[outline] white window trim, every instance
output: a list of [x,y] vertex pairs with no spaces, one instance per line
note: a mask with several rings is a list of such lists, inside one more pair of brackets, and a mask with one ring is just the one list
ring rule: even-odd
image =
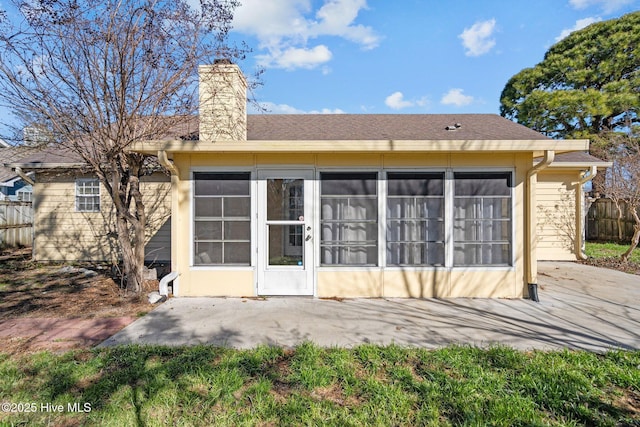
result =
[[[449,168],[427,167],[423,168],[415,167],[372,168],[368,167],[331,167],[317,168],[316,175],[316,204],[315,208],[316,218],[315,230],[320,230],[320,184],[322,172],[369,173],[376,172],[378,179],[377,189],[378,193],[378,266],[320,265],[320,251],[321,235],[316,240],[315,250],[318,255],[316,269],[323,271],[365,271],[374,272],[382,270],[393,271],[514,271],[516,267],[516,191],[515,168],[511,166],[503,167],[459,167]],[[387,265],[386,252],[386,232],[387,176],[388,172],[444,173],[444,199],[445,207],[444,216],[445,265],[441,266],[420,265],[406,266]],[[486,265],[454,266],[453,259],[453,232],[454,176],[455,172],[480,173],[510,173],[512,185],[510,189],[511,207],[511,265]]]
[[[315,180],[316,182],[315,213],[315,229],[317,230],[314,249],[317,255],[315,268],[324,271],[343,271],[347,270],[360,271],[379,271],[383,268],[381,253],[381,238],[385,236],[386,224],[381,224],[381,216],[386,217],[386,213],[381,214],[380,208],[382,203],[386,202],[386,197],[382,200],[380,193],[382,186],[381,181],[386,169],[367,166],[346,167],[341,166],[339,167],[328,167],[316,168]],[[321,265],[321,242],[322,238],[321,233],[321,173],[349,173],[351,172],[356,173],[376,173],[377,181],[376,186],[378,206],[378,239],[377,243],[378,255],[377,265]],[[386,245],[384,249],[386,252]]]
[[[75,212],[90,213],[100,213],[102,206],[102,202],[101,198],[102,194],[102,187],[99,178],[77,178],[75,181],[75,196],[74,200],[75,208]],[[98,197],[98,209],[90,209],[92,210],[84,209],[80,209],[78,202],[78,197]],[[79,194],[79,188],[78,183],[83,183],[92,182],[97,182],[98,193],[97,195],[93,195]]]
[[[23,187],[16,191],[16,196],[18,200],[28,202],[33,202],[33,189],[31,185]],[[28,194],[29,196],[29,200],[24,200],[22,195],[24,194]]]
[[[384,209],[384,244],[384,259],[385,263],[381,264],[386,270],[393,271],[444,271],[450,268],[452,264],[448,263],[448,253],[453,251],[449,251],[448,236],[448,230],[451,216],[451,212],[446,212],[449,205],[447,197],[448,173],[446,168],[428,167],[424,168],[408,167],[404,168],[400,167],[384,168],[384,199],[382,202]],[[443,198],[445,207],[444,214],[444,265],[388,265],[386,262],[386,247],[387,243],[386,236],[386,228],[387,192],[387,182],[389,173],[442,173],[444,177],[444,193]]]
[[448,268],[457,272],[465,271],[515,271],[516,269],[516,210],[516,195],[515,191],[516,187],[515,167],[459,167],[448,169],[447,181],[450,182],[451,188],[445,188],[449,193],[450,200],[447,200],[448,205],[452,211],[446,212],[446,206],[444,212],[448,214],[446,220],[453,221],[454,187],[455,182],[454,177],[454,173],[458,172],[469,173],[510,173],[512,186],[510,187],[511,209],[511,265],[485,265],[453,266],[453,224],[446,225],[445,234],[448,230],[451,234],[451,239],[448,245],[450,256]]
[[[195,271],[210,271],[214,270],[233,271],[253,271],[256,267],[257,256],[256,251],[257,233],[255,225],[257,221],[257,178],[256,169],[252,167],[225,167],[195,167],[190,170],[189,192],[190,196],[189,205],[189,216],[190,220],[189,225],[189,269]],[[217,265],[194,265],[195,245],[195,240],[194,236],[195,230],[195,173],[249,173],[250,217],[250,265],[227,265],[223,264]]]
[[[314,182],[314,247],[315,255],[313,268],[317,271],[349,271],[378,272],[383,270],[394,271],[512,271],[516,270],[517,234],[516,190],[517,184],[514,166],[499,167],[456,167],[452,168],[426,167],[392,167],[388,168],[364,167],[315,167]],[[265,165],[258,167],[231,167],[227,166],[215,167],[195,167],[190,170],[189,192],[191,196],[189,203],[190,216],[189,231],[189,269],[195,270],[253,271],[257,266],[258,246],[257,237],[257,169],[310,169],[305,165]],[[387,176],[388,172],[414,172],[419,173],[440,172],[445,174],[445,209],[444,214],[445,266],[418,265],[414,266],[386,266],[386,230]],[[511,193],[511,265],[453,266],[453,226],[454,172],[495,172],[510,173],[512,182]],[[321,235],[320,230],[321,198],[320,189],[322,172],[365,173],[376,173],[378,182],[376,188],[378,192],[378,266],[341,265],[321,265]],[[194,265],[194,231],[195,211],[194,206],[195,196],[194,176],[195,172],[208,172],[217,173],[234,172],[250,174],[251,222],[251,264],[247,266],[231,265],[212,265],[200,266]]]

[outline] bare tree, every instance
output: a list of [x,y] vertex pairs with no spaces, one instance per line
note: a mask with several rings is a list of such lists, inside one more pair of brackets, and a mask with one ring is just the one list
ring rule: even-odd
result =
[[114,202],[119,247],[128,291],[141,292],[144,257],[144,236],[147,214],[142,198],[140,182],[149,162],[143,155],[128,151],[127,147],[137,141],[159,138],[193,117],[198,108],[197,70],[198,64],[207,64],[220,57],[238,61],[242,60],[247,49],[230,43],[227,39],[234,10],[240,3],[236,0],[200,0],[199,8],[191,8],[186,0],[10,0],[0,29],[0,102],[12,109],[18,120],[18,127],[36,127],[47,135],[47,144],[70,151],[82,158],[91,172],[96,174]]
[[[622,204],[626,205],[634,220],[634,232],[632,237],[630,246],[621,257],[622,261],[626,262],[638,244],[640,239],[640,217],[638,213],[640,206],[640,153],[625,151],[618,156],[615,160],[612,167],[609,171],[603,186],[603,191],[614,203],[618,211],[618,217],[621,218],[622,210]],[[621,220],[618,221],[620,235],[620,230]]]

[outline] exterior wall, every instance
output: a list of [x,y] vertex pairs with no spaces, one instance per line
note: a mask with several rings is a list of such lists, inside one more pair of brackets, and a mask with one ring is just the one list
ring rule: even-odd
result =
[[[195,170],[255,171],[261,168],[279,168],[296,167],[313,168],[317,171],[334,169],[348,171],[362,169],[374,170],[389,169],[399,170],[444,169],[485,171],[490,168],[514,171],[513,207],[513,266],[480,268],[404,268],[320,267],[317,255],[315,261],[315,296],[322,297],[486,297],[521,298],[526,295],[524,255],[524,211],[525,207],[524,186],[527,171],[531,169],[532,157],[530,153],[471,153],[357,154],[326,153],[322,154],[228,154],[224,153],[206,154],[174,153],[173,160],[179,172],[176,193],[175,235],[180,236],[173,246],[174,268],[179,272],[178,287],[180,296],[240,296],[257,295],[257,256],[253,254],[251,267],[194,267],[192,259],[192,219],[191,204],[192,196],[191,173]],[[255,249],[255,225],[251,243]]]
[[538,173],[537,194],[537,225],[538,245],[537,260],[576,261],[576,239],[576,191],[579,180],[579,172],[575,170],[561,170],[547,169]]
[[[75,184],[76,178],[92,178],[88,175],[65,173],[39,173],[36,178],[34,192],[35,226],[34,255],[35,260],[62,261],[75,261],[86,260],[115,262],[118,258],[116,249],[115,228],[113,221],[114,208],[104,188],[100,189],[101,212],[77,212],[75,206],[76,189]],[[145,249],[147,261],[166,261],[170,259],[170,225],[171,207],[169,194],[170,186],[166,175],[156,174],[143,179],[144,202],[148,210],[147,245]]]

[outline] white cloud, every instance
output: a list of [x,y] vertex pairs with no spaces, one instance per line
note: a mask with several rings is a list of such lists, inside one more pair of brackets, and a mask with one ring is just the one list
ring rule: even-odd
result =
[[488,53],[496,44],[495,39],[491,38],[495,30],[496,24],[496,20],[494,19],[484,21],[478,21],[469,28],[465,28],[463,32],[458,36],[462,41],[467,56],[479,56]]
[[408,101],[404,100],[404,95],[398,91],[388,96],[385,100],[385,104],[389,107],[397,110],[413,106],[415,103]]
[[305,111],[286,104],[277,104],[270,102],[260,102],[260,108],[256,108],[255,106],[249,105],[249,112],[253,114],[257,113],[284,114],[346,114],[343,110],[337,108],[335,109],[325,108],[318,110],[313,110]]
[[412,100],[412,101],[404,99],[404,95],[401,91],[396,91],[390,95],[385,98],[385,105],[392,109],[397,110],[410,107],[418,106],[422,107],[428,105],[428,98],[424,97],[417,100]]
[[366,49],[372,49],[378,46],[379,40],[379,36],[376,35],[371,28],[361,25],[352,25],[361,9],[367,9],[366,0],[328,0],[318,11],[315,16],[320,20],[311,25],[310,35],[315,36],[326,35],[330,35],[342,37],[359,44]]
[[320,110],[312,110],[304,113],[307,114],[345,114],[345,111],[344,111],[340,109],[332,109],[324,108]]
[[584,28],[593,23],[601,21],[601,18],[597,17],[589,17],[583,19],[577,20],[575,24],[572,28],[567,29],[563,29],[559,36],[555,38],[556,43],[557,42],[563,39],[573,32]]
[[580,10],[585,9],[592,6],[600,6],[605,13],[611,13],[616,11],[622,8],[627,5],[631,4],[636,0],[569,0],[570,5],[576,9]]
[[453,88],[448,91],[441,99],[441,103],[445,105],[453,105],[457,107],[465,106],[471,104],[474,100],[473,96],[463,95],[463,89],[457,88]]
[[[265,65],[290,69],[299,68],[314,68],[330,60],[331,56],[328,48],[324,45],[325,52],[318,51],[318,46],[309,49],[308,41],[317,37],[330,36],[340,37],[358,44],[364,49],[372,49],[378,46],[380,38],[371,27],[355,24],[359,12],[367,7],[366,0],[324,0],[322,6],[314,11],[311,0],[242,0],[242,5],[236,11],[233,24],[236,31],[256,36],[259,42],[259,48],[268,51],[263,57],[268,59]],[[301,61],[299,66],[289,58],[279,59],[283,56],[312,51],[316,54],[313,61]],[[288,63],[288,67],[280,66]]]
[[289,48],[283,51],[275,51],[265,55],[257,55],[256,58],[260,65],[269,68],[279,68],[288,70],[292,70],[298,68],[312,69],[319,65],[327,62],[331,59],[332,55],[331,51],[324,45],[318,45],[311,49],[303,48]]

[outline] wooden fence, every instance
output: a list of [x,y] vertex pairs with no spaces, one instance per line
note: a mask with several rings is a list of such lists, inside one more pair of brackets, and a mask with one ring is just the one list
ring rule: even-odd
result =
[[[619,241],[618,226],[618,210],[612,200],[605,198],[601,198],[595,200],[590,206],[587,215],[586,240],[612,241]],[[630,242],[633,235],[634,220],[629,209],[627,203],[621,203],[622,217],[621,221],[622,237],[622,242]]]
[[0,201],[0,247],[11,246],[31,246],[33,239],[33,211],[32,202]]

